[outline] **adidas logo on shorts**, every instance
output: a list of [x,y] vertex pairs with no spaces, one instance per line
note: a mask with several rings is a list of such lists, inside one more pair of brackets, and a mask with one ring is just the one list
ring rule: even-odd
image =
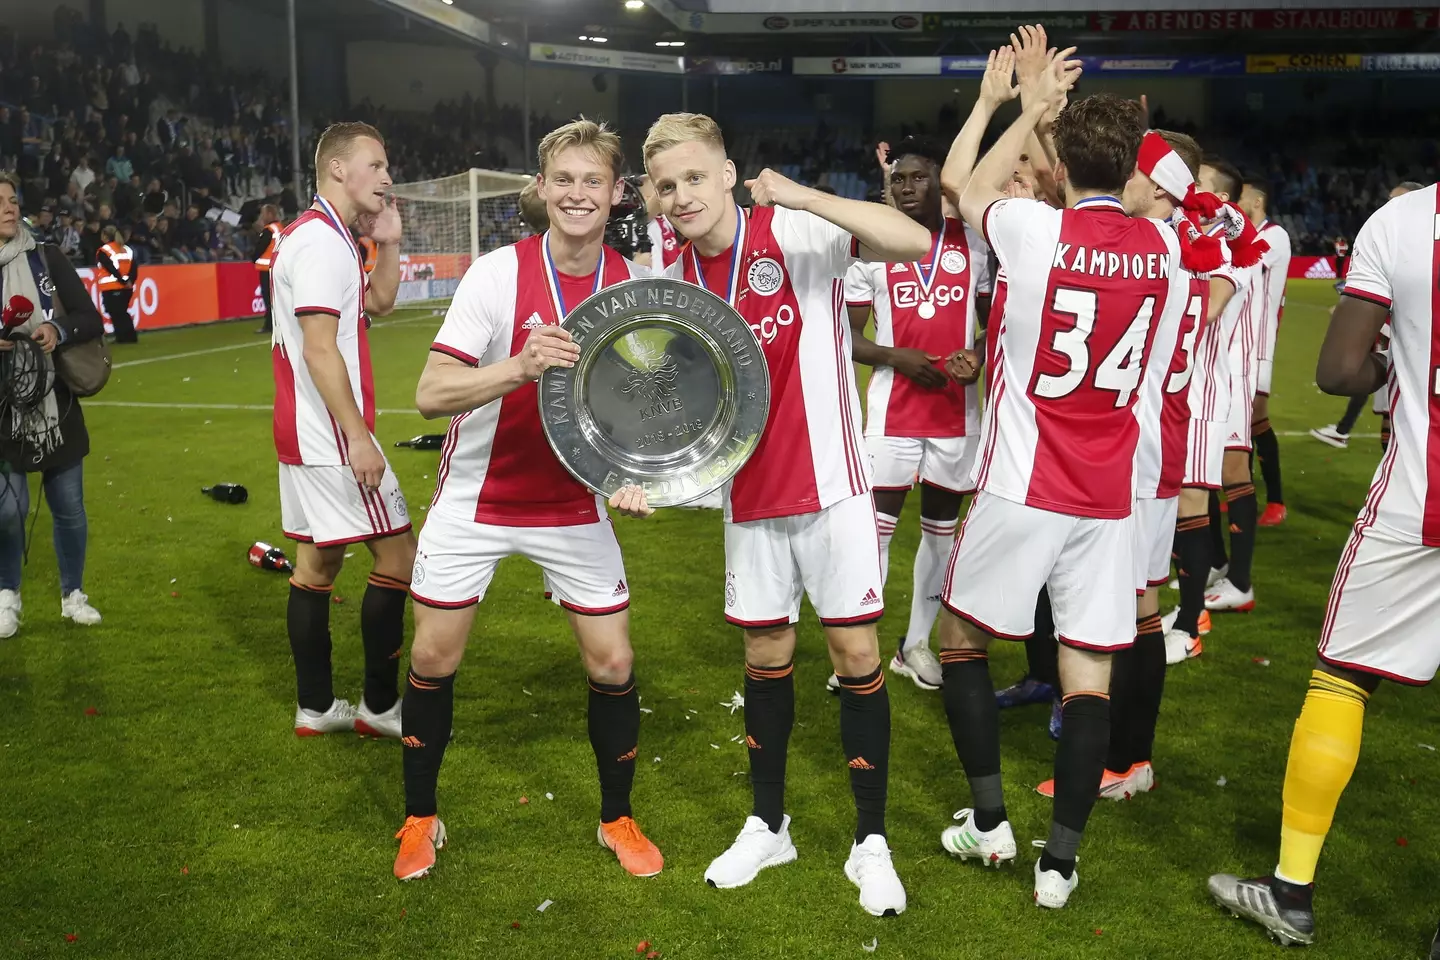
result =
[[861,606],[869,606],[881,603],[880,598],[872,588],[869,589],[860,603]]
[[625,595],[628,591],[625,581],[621,580],[617,582],[617,586],[612,594],[612,597],[617,597]]
[[538,311],[530,315],[521,327],[527,330],[541,328],[544,324],[538,313]]

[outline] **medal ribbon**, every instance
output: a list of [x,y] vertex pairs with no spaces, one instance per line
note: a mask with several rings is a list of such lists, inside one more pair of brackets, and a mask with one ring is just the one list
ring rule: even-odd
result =
[[321,212],[325,218],[342,236],[358,262],[361,260],[358,246],[348,226],[342,222],[335,208],[321,196],[316,194],[313,201],[320,206]]
[[938,272],[940,259],[944,243],[946,227],[942,221],[941,229],[936,233],[932,243],[932,250],[927,262],[913,262],[909,265],[917,278],[922,300],[929,301],[935,277]]
[[[739,268],[744,259],[744,248],[747,235],[747,219],[744,211],[737,203],[735,207],[737,216],[737,226],[730,250],[730,265],[727,272],[728,282],[726,301],[730,306],[735,307],[738,290]],[[692,266],[698,284],[709,291],[699,260],[698,252],[692,242],[691,247]]]
[[[556,316],[562,322],[569,312],[559,283],[558,272],[550,250],[548,229],[542,241],[542,245],[546,267],[546,276],[548,290]],[[591,295],[599,291],[603,285],[604,247],[602,243],[594,277],[594,282]]]

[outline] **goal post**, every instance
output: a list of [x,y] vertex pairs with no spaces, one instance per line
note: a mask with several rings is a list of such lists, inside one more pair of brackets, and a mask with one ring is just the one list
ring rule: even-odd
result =
[[521,189],[532,179],[527,175],[472,168],[465,172],[430,180],[394,184],[392,188],[403,223],[401,246],[401,286],[396,302],[405,303],[450,298],[470,263],[487,252],[521,239],[527,232],[518,214],[518,199]]

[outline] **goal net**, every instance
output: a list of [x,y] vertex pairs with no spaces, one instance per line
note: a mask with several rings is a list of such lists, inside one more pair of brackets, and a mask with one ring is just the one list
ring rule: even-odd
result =
[[463,173],[430,180],[396,184],[392,186],[404,227],[401,244],[401,282],[397,302],[407,303],[451,297],[466,269],[478,256],[520,239],[527,233],[518,211],[518,194],[531,178],[525,175],[473,168]]

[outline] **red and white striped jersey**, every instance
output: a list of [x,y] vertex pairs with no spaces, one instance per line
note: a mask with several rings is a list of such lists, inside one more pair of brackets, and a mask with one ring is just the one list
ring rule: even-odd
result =
[[1257,361],[1273,361],[1278,328],[1283,316],[1286,285],[1292,248],[1290,238],[1284,228],[1274,221],[1266,220],[1257,226],[1257,235],[1267,243],[1269,248],[1263,255],[1255,280],[1257,285],[1255,310],[1259,321],[1259,334],[1257,340]]
[[[502,526],[569,526],[594,522],[604,515],[604,501],[578,481],[559,463],[546,440],[539,414],[537,382],[532,381],[494,401],[452,418],[442,451],[431,514]],[[555,270],[546,251],[547,234],[528,238],[485,255],[471,265],[461,281],[431,349],[479,367],[507,360],[521,350],[535,327],[558,324],[566,313],[599,289],[647,272],[604,246],[595,272],[583,277],[572,277]]]
[[1356,239],[1343,295],[1376,303],[1391,310],[1389,351],[1390,369],[1388,388],[1393,434],[1357,523],[1372,524],[1399,541],[1440,547],[1440,191],[1433,185],[1395,198],[1370,217]]
[[272,256],[271,278],[273,306],[272,368],[276,389],[273,420],[274,440],[279,461],[286,464],[337,465],[348,464],[348,442],[311,377],[304,358],[304,331],[297,317],[302,314],[327,314],[337,318],[336,344],[347,370],[354,401],[372,434],[375,421],[374,387],[363,302],[367,281],[362,268],[359,251],[350,232],[327,203],[323,207],[306,210],[281,233]]
[[1209,296],[1209,279],[1187,272],[1188,292],[1185,309],[1179,314],[1174,327],[1162,326],[1157,332],[1150,360],[1146,370],[1144,391],[1137,414],[1141,429],[1136,461],[1136,495],[1138,499],[1167,499],[1178,495],[1183,482],[1191,416],[1190,397],[1196,385],[1197,345],[1203,345]]
[[[990,294],[989,251],[980,236],[957,219],[947,218],[942,229],[933,235],[931,255],[925,263],[855,263],[845,277],[845,299],[848,306],[873,306],[876,343],[884,346],[919,349],[936,356],[947,357],[957,350],[973,348],[976,323],[974,308],[976,294]],[[944,389],[922,388],[887,366],[876,366],[867,387],[865,433],[869,436],[945,438],[973,435],[979,428],[978,386],[948,382]]]
[[813,513],[848,498],[868,493],[871,485],[868,458],[862,455],[861,417],[852,360],[850,328],[843,307],[843,279],[858,251],[858,243],[844,230],[812,214],[776,207],[761,207],[740,213],[735,240],[731,248],[717,257],[699,257],[692,243],[686,245],[669,275],[699,284],[728,299],[749,324],[761,342],[769,373],[771,402],[767,422],[754,454],[726,487],[725,519],[740,522]]
[[661,214],[648,221],[647,231],[651,244],[651,270],[654,275],[660,275],[678,259],[681,245],[681,240],[675,230]]
[[1128,217],[1115,198],[1097,197],[1080,201],[1074,208],[1059,211],[1031,199],[1000,199],[984,213],[985,239],[996,252],[1007,283],[1002,317],[993,317],[992,388],[983,420],[980,458],[976,470],[977,488],[1015,502],[1070,515],[1109,519],[1128,517],[1134,500],[1134,464],[1139,437],[1136,407],[1156,330],[1175,327],[1187,304],[1188,276],[1180,266],[1177,234],[1159,221]]

